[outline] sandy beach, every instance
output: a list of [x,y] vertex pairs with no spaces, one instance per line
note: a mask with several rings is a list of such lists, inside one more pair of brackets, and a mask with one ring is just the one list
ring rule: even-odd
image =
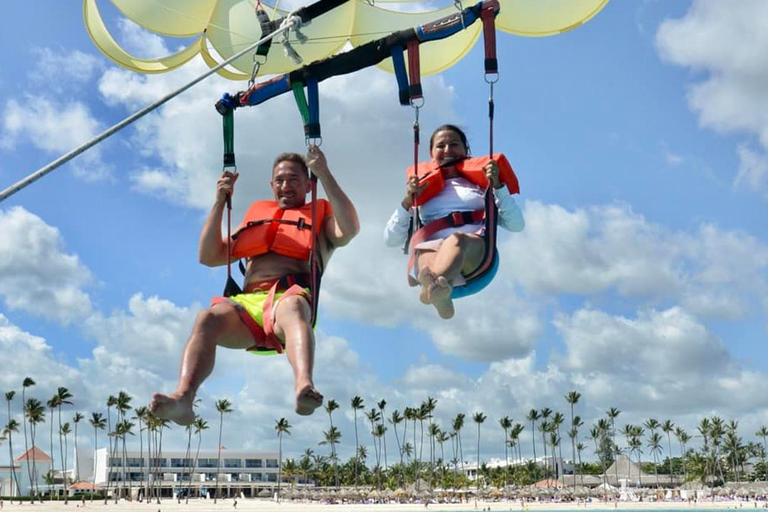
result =
[[105,505],[103,501],[90,503],[86,502],[84,507],[79,501],[71,500],[67,506],[63,502],[25,503],[21,505],[4,501],[4,510],[37,510],[70,512],[76,510],[134,512],[149,512],[190,511],[194,512],[215,511],[304,512],[329,512],[333,511],[356,512],[421,512],[425,510],[439,512],[470,512],[486,510],[497,511],[620,510],[647,510],[768,509],[766,501],[753,501],[726,500],[690,502],[610,502],[594,501],[587,503],[529,502],[523,507],[518,501],[482,501],[456,504],[440,503],[430,503],[427,508],[423,503],[349,504],[334,504],[285,500],[279,503],[270,500],[256,499],[238,499],[236,505],[233,499],[220,499],[217,504],[210,500],[191,500],[187,503],[166,499],[154,504],[121,501],[116,504],[112,501]]

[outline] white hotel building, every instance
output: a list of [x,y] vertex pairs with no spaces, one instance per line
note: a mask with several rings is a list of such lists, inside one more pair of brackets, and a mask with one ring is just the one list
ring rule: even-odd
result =
[[[129,494],[135,498],[142,496],[149,481],[154,489],[159,489],[161,497],[173,497],[180,493],[184,494],[189,490],[190,496],[213,496],[216,484],[218,461],[218,453],[214,450],[200,451],[195,462],[195,450],[189,455],[184,451],[163,451],[160,458],[150,458],[146,452],[128,451],[124,458],[122,453],[114,453],[108,458],[108,448],[102,448],[95,452],[93,463],[95,484],[103,488],[109,486],[111,495],[115,491],[123,495]],[[277,486],[278,468],[277,452],[234,451],[222,449],[220,466],[218,474],[220,497],[236,496],[255,497],[260,493],[271,492]]]

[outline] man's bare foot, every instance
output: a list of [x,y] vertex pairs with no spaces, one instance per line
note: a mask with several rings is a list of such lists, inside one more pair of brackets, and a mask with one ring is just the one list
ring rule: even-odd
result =
[[429,297],[433,305],[436,309],[440,317],[444,319],[451,319],[454,315],[454,306],[451,297],[453,287],[449,281],[443,276],[439,276],[434,281],[432,285],[429,289]]
[[192,401],[173,393],[169,395],[165,395],[158,393],[154,393],[148,409],[159,418],[173,421],[178,424],[184,426],[192,424],[195,420],[195,416],[192,405]]
[[314,410],[322,405],[323,401],[323,395],[318,392],[310,383],[297,392],[295,410],[297,414],[307,416],[312,414]]
[[431,304],[432,302],[430,298],[430,288],[434,285],[436,277],[432,271],[429,268],[425,267],[419,270],[418,281],[421,287],[419,298],[423,304]]

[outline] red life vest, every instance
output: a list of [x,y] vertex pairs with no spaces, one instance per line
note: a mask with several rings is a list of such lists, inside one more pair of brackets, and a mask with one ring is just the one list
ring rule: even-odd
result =
[[[442,169],[433,161],[419,163],[417,170],[420,184],[426,183],[426,187],[413,204],[419,205],[424,204],[436,195],[444,186],[445,180]],[[455,167],[459,174],[483,189],[487,187],[488,183],[483,167],[491,160],[489,156],[468,158],[456,164]],[[506,185],[511,194],[519,193],[519,184],[516,176],[506,156],[502,154],[494,154],[492,159],[496,161],[499,171],[499,180]],[[407,170],[407,178],[414,174],[414,166],[410,166]]]
[[317,223],[312,227],[311,202],[297,208],[282,209],[275,201],[257,201],[250,206],[244,217],[243,221],[233,235],[232,258],[238,258],[259,256],[270,252],[301,260],[309,260],[312,244],[312,235],[317,236],[326,217],[332,214],[330,203],[324,199],[317,199]]

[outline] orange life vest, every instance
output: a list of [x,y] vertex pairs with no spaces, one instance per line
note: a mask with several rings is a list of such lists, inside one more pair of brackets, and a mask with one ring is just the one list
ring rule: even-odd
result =
[[[445,181],[442,169],[433,161],[419,163],[417,170],[420,184],[426,183],[426,187],[414,203],[418,205],[424,204],[436,195],[444,187]],[[464,177],[484,189],[489,184],[483,168],[490,160],[490,156],[466,158],[455,165],[456,170]],[[519,193],[519,184],[516,176],[506,156],[502,154],[494,154],[492,159],[496,161],[499,171],[499,180],[506,185],[511,194]],[[407,179],[414,174],[414,165],[407,168]]]
[[317,236],[326,217],[332,214],[330,203],[323,199],[317,199],[317,224],[312,226],[311,210],[312,206],[310,202],[298,208],[283,209],[274,201],[257,201],[250,206],[241,224],[232,236],[233,241],[232,258],[254,257],[270,252],[301,260],[309,260],[312,244],[312,235]]

